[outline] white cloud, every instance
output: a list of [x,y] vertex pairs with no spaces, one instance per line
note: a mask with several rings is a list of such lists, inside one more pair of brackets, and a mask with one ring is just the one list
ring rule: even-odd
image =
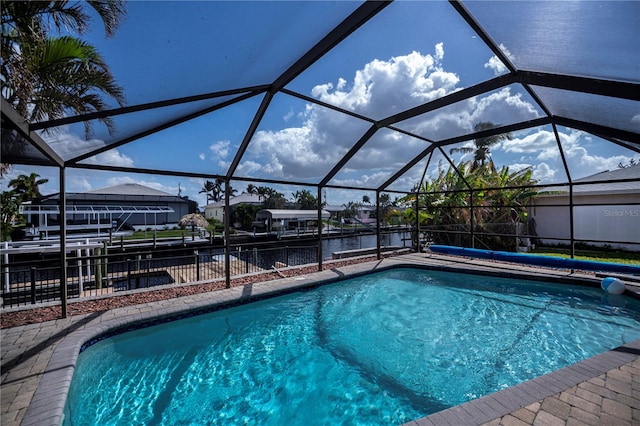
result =
[[[72,158],[76,157],[82,154],[106,146],[105,142],[99,139],[94,139],[86,140],[70,132],[69,126],[61,126],[57,131],[50,133],[41,132],[40,135],[60,157],[66,160]],[[89,164],[93,164],[110,165],[120,167],[134,167],[134,163],[133,159],[121,153],[117,149],[113,149],[83,160]]]
[[200,153],[198,156],[200,160],[204,161],[206,157],[204,153]]
[[[556,173],[555,169],[551,167],[547,164],[543,162],[535,166],[534,167],[532,177],[539,182],[554,182],[556,178]],[[563,177],[565,174],[563,171],[562,173]]]
[[[505,65],[495,55],[490,58],[488,62],[484,64],[484,68],[488,68],[493,70],[495,75],[500,75],[505,73],[508,71]],[[511,62],[514,62],[515,57],[503,44],[499,44],[500,49]]]
[[550,159],[556,159],[560,157],[558,147],[553,132],[544,130],[540,130],[533,133],[528,134],[521,138],[515,137],[510,140],[506,140],[501,143],[501,146],[504,151],[508,153],[524,153],[531,154],[538,153],[537,158],[541,160]]
[[228,140],[220,140],[210,145],[209,148],[211,151],[214,159],[222,159],[226,158],[229,154],[229,149],[231,142]]
[[91,164],[106,164],[114,166],[123,167],[134,167],[135,165],[133,159],[125,155],[120,153],[117,149],[113,149],[89,158],[85,160],[86,163]]
[[84,178],[70,178],[66,180],[67,184],[67,191],[70,192],[79,193],[91,191],[93,189],[94,189],[88,179]]
[[376,172],[378,173],[364,174],[358,178],[338,179],[333,179],[332,184],[341,186],[364,187],[362,188],[371,187],[375,187],[379,185],[385,181],[389,177],[388,173],[380,172]]
[[[392,112],[398,112],[445,95],[455,90],[459,80],[455,73],[446,72],[441,65],[444,54],[443,44],[437,44],[433,55],[414,52],[404,56],[394,57],[387,61],[373,60],[355,73],[352,83],[343,78],[339,78],[337,84],[327,83],[315,86],[312,90],[312,95],[325,102],[366,115],[381,117]],[[370,127],[370,123],[360,121],[331,110],[308,104],[303,113],[303,126],[274,130],[262,130],[256,133],[250,145],[244,160],[254,162],[240,167],[246,173],[250,170],[265,173],[274,178],[319,178],[324,176],[348,151],[357,140]],[[416,143],[401,135],[405,141],[388,145],[392,149],[377,153],[378,162],[374,157],[362,164],[367,169],[389,164],[394,158],[393,150],[401,150],[404,144]]]

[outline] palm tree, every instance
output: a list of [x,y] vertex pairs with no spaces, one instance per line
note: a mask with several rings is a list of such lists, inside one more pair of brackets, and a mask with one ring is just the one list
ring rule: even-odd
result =
[[[107,36],[113,35],[120,21],[125,15],[124,2],[117,0],[103,0],[88,2],[72,2],[66,1],[3,1],[1,54],[2,94],[16,109],[21,115],[31,122],[61,118],[70,110],[75,114],[83,114],[107,109],[108,105],[103,96],[114,98],[120,106],[124,106],[124,92],[117,84],[107,65],[93,46],[71,35],[55,36],[48,34],[50,27],[60,33],[74,31],[81,35],[87,30],[90,17],[82,8],[90,5],[102,19]],[[115,130],[109,118],[101,118],[111,133]],[[90,125],[85,121],[85,131],[90,134]]]
[[203,185],[203,188],[198,192],[201,193],[205,193],[207,198],[207,203],[209,203],[209,201],[217,202],[219,200],[215,198],[214,193],[216,191],[217,187],[215,182],[208,180],[207,179]]
[[34,172],[32,172],[29,176],[21,174],[16,178],[9,181],[9,186],[13,188],[15,193],[19,198],[21,202],[30,201],[41,196],[39,189],[39,186],[49,181],[46,179],[39,179],[41,176]]
[[258,188],[253,184],[248,184],[246,191],[249,194],[258,194]]
[[[491,162],[490,149],[497,144],[505,139],[510,140],[512,135],[508,134],[500,134],[484,137],[474,139],[474,147],[458,147],[450,149],[450,155],[456,152],[467,153],[473,153],[474,157],[472,165],[472,170],[484,167],[487,160]],[[479,122],[474,127],[474,132],[479,132],[492,129],[497,126],[490,122]]]

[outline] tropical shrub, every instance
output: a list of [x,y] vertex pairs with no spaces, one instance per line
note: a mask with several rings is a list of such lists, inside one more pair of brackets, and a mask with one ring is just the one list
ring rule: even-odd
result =
[[[532,177],[532,169],[528,168],[511,171],[507,165],[497,170],[492,161],[481,165],[471,162],[464,162],[447,169],[440,168],[437,178],[425,182],[418,192],[418,203],[420,211],[420,226],[422,231],[428,231],[433,243],[440,244],[472,247],[471,235],[472,225],[474,237],[473,246],[495,250],[514,250],[527,227],[521,225],[527,222],[526,205],[536,193],[532,187],[537,183]],[[415,209],[416,195],[412,194],[401,200]],[[407,217],[415,225],[415,210],[407,210]]]

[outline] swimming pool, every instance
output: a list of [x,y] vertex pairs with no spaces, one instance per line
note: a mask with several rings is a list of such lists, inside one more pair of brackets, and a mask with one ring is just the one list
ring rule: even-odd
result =
[[599,289],[472,275],[401,268],[350,279],[338,283],[113,336],[90,347],[79,357],[65,409],[65,424],[219,424],[238,423],[261,424],[399,424],[450,407],[574,363],[640,337],[640,301],[605,294]]

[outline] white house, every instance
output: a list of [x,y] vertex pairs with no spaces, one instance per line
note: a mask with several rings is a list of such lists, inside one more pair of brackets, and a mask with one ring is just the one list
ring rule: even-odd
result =
[[[244,204],[260,205],[264,203],[264,196],[255,194],[243,193],[234,197],[230,197],[229,205],[232,207],[236,205],[246,203]],[[224,217],[224,212],[225,200],[206,205],[204,208],[205,219],[214,218],[222,222]]]
[[[574,239],[583,240],[594,246],[601,246],[608,244],[615,248],[623,248],[633,250],[640,250],[640,164],[611,171],[606,171],[575,180],[574,183],[606,181],[619,181],[573,186],[573,203]],[[529,214],[535,221],[536,233],[543,244],[567,244],[570,237],[569,189],[565,187],[549,189],[549,193],[536,196],[532,203]]]

